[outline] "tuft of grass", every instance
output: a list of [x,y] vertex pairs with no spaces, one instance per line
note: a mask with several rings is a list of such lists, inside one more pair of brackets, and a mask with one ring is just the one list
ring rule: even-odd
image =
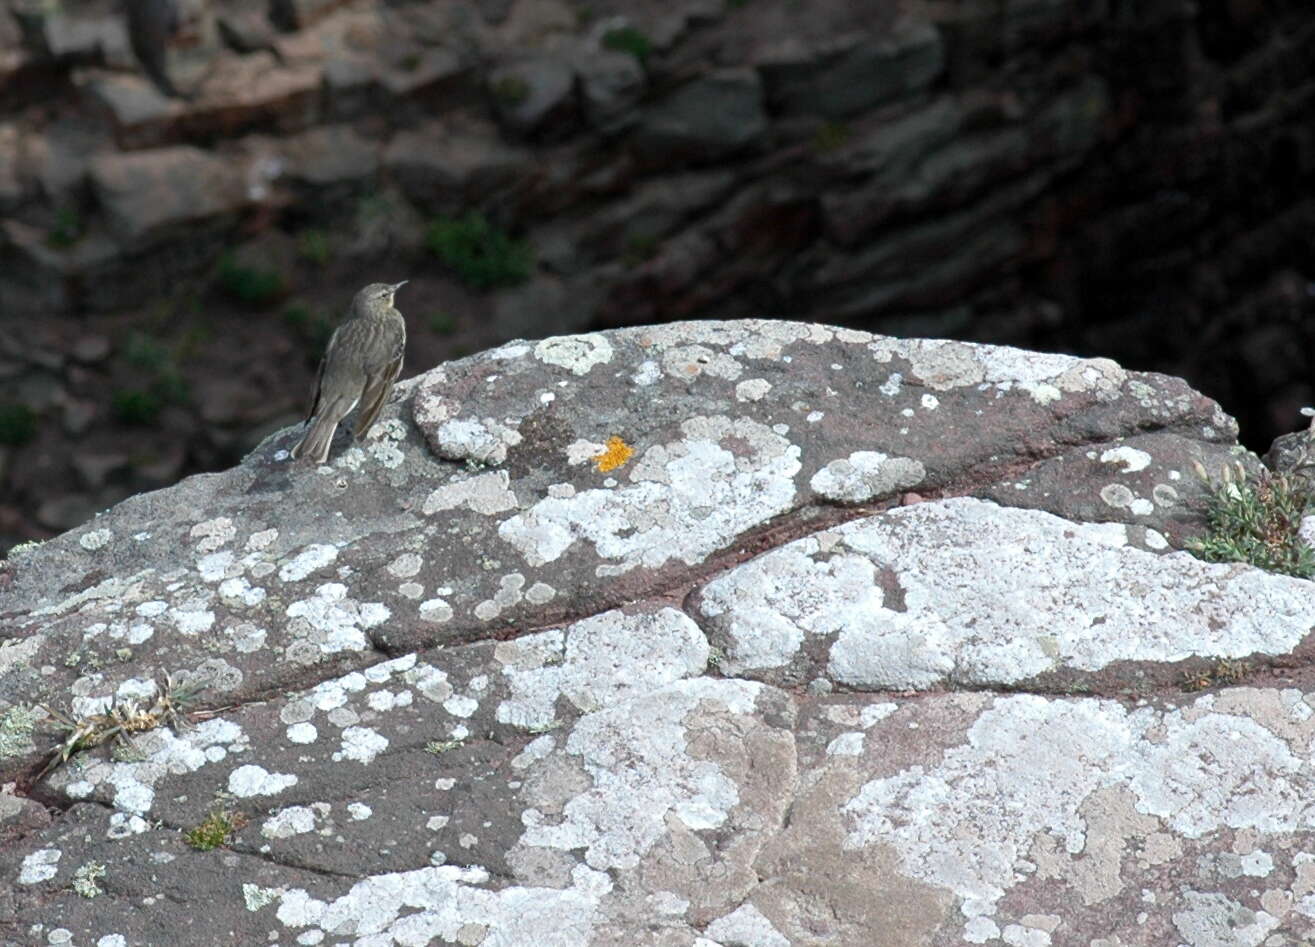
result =
[[460,218],[440,217],[431,223],[426,236],[428,248],[466,284],[478,289],[484,289],[521,284],[529,278],[533,263],[532,253],[527,242],[515,239],[490,223],[484,215],[472,212]]
[[649,37],[641,31],[632,27],[626,26],[607,31],[602,38],[602,43],[606,48],[632,55],[644,65],[652,51],[652,43]]
[[0,446],[20,446],[32,440],[37,430],[37,417],[32,408],[23,402],[0,403]]
[[499,103],[509,107],[514,107],[521,104],[529,97],[530,91],[528,83],[523,79],[516,76],[503,76],[492,83],[490,87],[492,93]]
[[1210,478],[1198,462],[1195,473],[1208,486],[1205,512],[1209,533],[1203,538],[1189,542],[1188,549],[1200,559],[1215,562],[1241,561],[1266,570],[1306,578],[1315,577],[1315,552],[1299,535],[1302,518],[1315,511],[1315,486],[1306,478],[1284,474],[1264,474],[1252,481],[1241,465],[1225,465],[1218,480]]
[[281,274],[275,270],[262,267],[249,266],[238,262],[233,253],[226,253],[221,258],[218,271],[219,285],[226,294],[243,305],[253,308],[264,308],[285,294],[285,283]]
[[1184,673],[1181,680],[1181,687],[1184,691],[1191,692],[1201,691],[1214,686],[1226,686],[1242,680],[1251,672],[1252,666],[1248,661],[1221,659],[1204,670]]
[[825,121],[817,130],[814,135],[814,146],[820,153],[831,153],[844,146],[849,139],[851,134],[849,126],[844,123],[832,121]]
[[162,398],[148,389],[136,388],[116,389],[112,394],[111,405],[114,416],[124,424],[147,427],[155,424],[164,406],[164,402]]
[[206,819],[185,834],[184,839],[188,845],[200,851],[209,851],[227,844],[235,833],[247,823],[245,817],[240,813],[223,810],[213,810]]
[[426,744],[424,748],[426,752],[436,755],[440,755],[454,749],[464,745],[465,741],[456,739],[441,741],[432,741]]
[[56,211],[55,221],[47,235],[47,244],[56,249],[66,249],[77,243],[82,237],[84,233],[84,224],[76,209],[69,207],[62,207]]
[[300,257],[318,267],[324,267],[332,257],[332,248],[328,234],[322,230],[312,228],[302,231],[299,235],[297,241],[297,249]]

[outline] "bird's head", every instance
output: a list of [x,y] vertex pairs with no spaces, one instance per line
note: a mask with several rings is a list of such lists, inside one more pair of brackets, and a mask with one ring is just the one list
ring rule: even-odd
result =
[[374,283],[368,285],[358,292],[355,299],[355,304],[375,304],[392,305],[395,293],[409,281],[405,280],[396,284]]

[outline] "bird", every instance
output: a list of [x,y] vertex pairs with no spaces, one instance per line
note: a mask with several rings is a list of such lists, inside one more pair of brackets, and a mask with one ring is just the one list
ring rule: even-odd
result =
[[167,47],[181,27],[181,14],[177,0],[124,0],[128,34],[132,50],[147,75],[164,95],[173,98],[182,97],[167,73]]
[[326,463],[336,429],[346,415],[359,406],[354,435],[358,441],[365,437],[376,420],[402,367],[406,342],[405,319],[393,304],[395,294],[408,280],[396,284],[372,283],[357,292],[350,307],[349,318],[333,332],[319,367],[311,407],[305,422],[309,428],[291,452],[293,458],[308,457],[318,464]]

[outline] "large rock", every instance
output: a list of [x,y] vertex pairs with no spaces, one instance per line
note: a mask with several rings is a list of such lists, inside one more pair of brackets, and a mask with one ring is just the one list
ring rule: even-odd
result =
[[715,71],[686,83],[644,111],[633,139],[635,153],[645,162],[679,161],[685,159],[708,160],[725,157],[752,144],[767,129],[767,116],[764,110],[762,86],[757,71],[745,69],[724,69]]
[[[1302,658],[1315,623],[1310,582],[1192,558],[1180,548],[1201,530],[1195,462],[1214,470],[1238,455],[1232,420],[1177,378],[1128,372],[1114,363],[949,342],[905,341],[797,322],[687,323],[508,344],[404,382],[374,435],[314,469],[287,460],[295,429],[270,436],[241,466],[136,498],[0,567],[0,833],[13,943],[206,944],[217,929],[236,942],[734,945],[1250,943],[1315,937],[1303,879],[1310,845],[1315,686]],[[37,775],[60,738],[52,709],[90,728],[71,760]],[[132,734],[119,746],[96,745],[110,725]],[[1182,693],[1184,673],[1211,694]]]
[[142,152],[98,155],[91,163],[90,177],[94,193],[113,233],[127,246],[138,247],[182,235],[196,226],[231,223],[250,200],[246,168],[194,147],[179,146]]

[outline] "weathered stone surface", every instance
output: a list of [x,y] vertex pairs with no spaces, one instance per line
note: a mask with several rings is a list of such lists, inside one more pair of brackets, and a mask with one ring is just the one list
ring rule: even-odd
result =
[[537,58],[500,67],[489,76],[489,90],[499,115],[508,126],[517,132],[526,133],[541,129],[549,132],[548,126],[559,126],[570,119],[576,108],[574,93],[575,73],[568,62],[556,58]]
[[231,162],[192,147],[179,146],[144,152],[99,156],[92,161],[90,176],[93,188],[112,230],[126,244],[137,247],[156,242],[196,225],[229,222],[250,201],[245,173]]
[[762,84],[756,71],[741,69],[727,69],[712,72],[686,84],[644,110],[634,137],[634,148],[646,158],[692,158],[706,160],[725,156],[749,145],[767,129],[767,119],[763,104]]
[[842,119],[927,87],[940,73],[945,60],[940,36],[932,23],[917,17],[900,17],[871,36],[844,37],[829,44],[840,48],[819,50],[801,49],[786,40],[784,47],[762,66],[769,101],[778,109]]
[[469,206],[479,206],[488,196],[509,186],[527,173],[532,166],[532,156],[528,151],[499,142],[490,125],[454,121],[430,123],[395,136],[384,153],[383,160],[385,168],[409,199],[430,212],[454,214]]
[[[0,633],[0,872],[10,888],[12,942],[171,944],[221,928],[239,942],[353,940],[372,943],[779,945],[1128,942],[1214,944],[1220,922],[1252,934],[1315,935],[1302,903],[1311,818],[1315,685],[1303,658],[1315,621],[1311,583],[1174,551],[1199,525],[1193,460],[1214,467],[1235,455],[1233,421],[1178,379],[1124,371],[1113,363],[958,343],[905,341],[806,323],[682,323],[506,345],[404,382],[374,436],[313,469],[287,461],[293,430],[272,435],[238,468],[130,499],[83,527],[5,562]],[[108,711],[137,722],[165,691],[193,726],[142,726],[125,746],[89,746],[48,774],[35,774],[59,736],[46,707],[86,722]],[[1190,662],[1213,662],[1244,683],[1189,697],[1175,686]],[[220,849],[195,850],[186,837],[218,812],[228,823]],[[102,481],[123,459],[111,453],[82,457],[83,476]],[[186,682],[205,683],[198,704],[179,704]]]

